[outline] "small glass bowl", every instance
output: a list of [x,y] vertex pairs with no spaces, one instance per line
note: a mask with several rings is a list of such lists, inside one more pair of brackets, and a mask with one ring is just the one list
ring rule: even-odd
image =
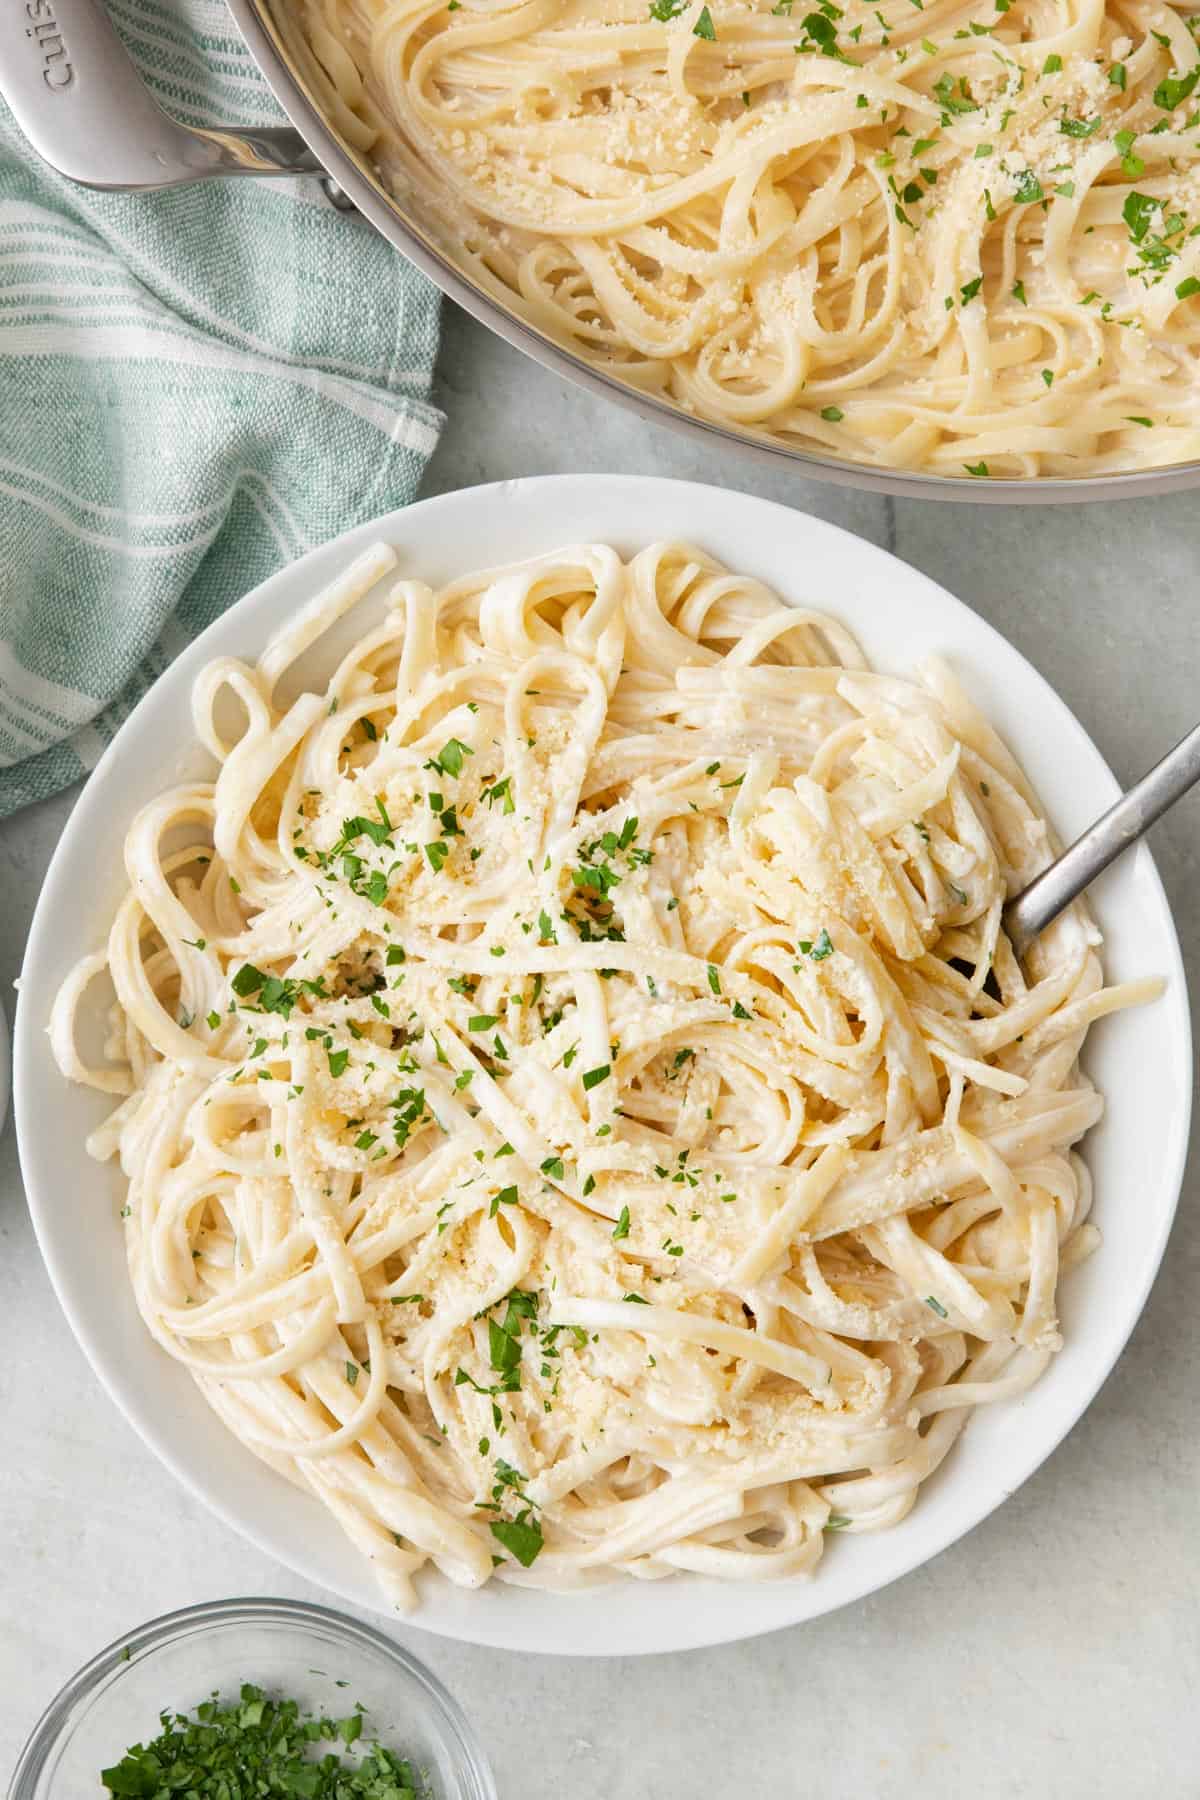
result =
[[360,1702],[365,1710],[363,1741],[376,1739],[409,1761],[425,1782],[429,1800],[498,1800],[487,1759],[459,1705],[423,1665],[374,1628],[319,1606],[282,1600],[246,1599],[208,1603],[166,1615],[117,1640],[88,1663],[67,1683],[37,1724],[19,1760],[8,1800],[80,1800],[103,1795],[99,1771],[120,1761],[128,1746],[157,1737],[161,1710],[186,1713],[216,1692],[229,1701],[246,1681],[274,1696],[298,1700],[302,1712],[342,1718]]

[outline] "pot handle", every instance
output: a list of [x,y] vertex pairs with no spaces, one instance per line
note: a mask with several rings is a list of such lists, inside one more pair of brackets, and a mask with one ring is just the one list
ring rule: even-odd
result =
[[82,185],[103,190],[136,191],[170,188],[215,175],[274,175],[323,174],[322,167],[298,133],[289,127],[199,129],[172,121],[151,96],[99,0],[17,0],[0,23],[0,90],[30,144],[52,168]]

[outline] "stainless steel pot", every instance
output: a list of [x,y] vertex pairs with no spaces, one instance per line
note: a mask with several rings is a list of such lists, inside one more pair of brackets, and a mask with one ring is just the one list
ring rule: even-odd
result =
[[912,498],[1015,504],[1110,500],[1200,486],[1200,461],[1123,474],[1088,477],[973,481],[917,472],[890,472],[808,452],[697,418],[594,367],[485,293],[450,259],[418,216],[389,193],[368,161],[342,141],[295,66],[275,19],[288,0],[227,0],[264,78],[295,128],[197,130],[172,122],[148,93],[98,0],[14,0],[0,32],[0,90],[34,148],[60,173],[90,188],[127,191],[163,189],[214,176],[310,175],[323,178],[333,204],[358,212],[468,313],[543,366],[657,424],[723,441],[739,459],[791,463],[802,477]]

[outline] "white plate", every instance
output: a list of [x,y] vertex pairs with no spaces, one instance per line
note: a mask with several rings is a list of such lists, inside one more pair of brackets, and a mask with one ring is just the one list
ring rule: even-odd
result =
[[[588,476],[524,480],[433,498],[351,532],[266,581],[184,652],[138,706],[95,771],[71,817],[44,884],[27,951],[15,1032],[15,1110],[29,1203],[49,1273],[83,1350],[127,1418],[178,1477],[234,1527],[299,1573],[365,1608],[382,1606],[369,1569],[320,1506],[269,1470],[228,1435],[180,1367],[152,1346],[137,1313],[125,1270],[116,1173],[89,1161],[83,1139],[108,1108],[104,1097],[65,1085],[52,1062],[44,1030],[51,997],[77,955],[100,944],[125,883],[120,848],[132,813],[174,780],[206,772],[207,758],[191,743],[189,693],[195,674],[218,653],[254,659],[271,633],[360,547],[380,536],[397,547],[402,570],[437,584],[468,571],[581,540],[605,540],[627,554],[662,536],[690,539],[737,569],[758,575],[788,599],[827,609],[849,623],[877,668],[902,672],[930,651],[947,655],[1028,771],[1061,834],[1073,835],[1115,798],[1116,784],[1085,732],[1039,675],[983,621],[907,565],[825,523],[742,494],[674,481]],[[1161,1001],[1099,1022],[1088,1042],[1087,1065],[1110,1102],[1105,1120],[1086,1140],[1104,1249],[1066,1281],[1061,1302],[1066,1345],[1043,1380],[1021,1402],[983,1409],[902,1525],[878,1534],[835,1540],[809,1582],[727,1585],[688,1575],[648,1584],[628,1580],[579,1596],[554,1596],[498,1584],[467,1594],[437,1577],[420,1582],[424,1604],[411,1622],[437,1633],[510,1649],[577,1654],[627,1654],[681,1649],[745,1637],[815,1617],[880,1588],[939,1552],[1010,1496],[1075,1424],[1113,1365],[1142,1309],[1165,1244],[1182,1177],[1193,1075],[1184,977],[1169,909],[1149,852],[1139,846],[1095,888],[1110,979],[1162,972],[1170,986]]]

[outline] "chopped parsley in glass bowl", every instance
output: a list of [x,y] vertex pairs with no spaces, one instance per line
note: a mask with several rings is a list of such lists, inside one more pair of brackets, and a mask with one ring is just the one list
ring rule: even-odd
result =
[[[187,1792],[238,1792],[238,1772],[252,1785],[243,1791],[267,1791],[314,1800],[333,1792],[377,1800],[496,1800],[496,1788],[486,1759],[463,1712],[430,1671],[377,1630],[323,1607],[282,1600],[250,1599],[205,1604],[161,1617],[110,1645],[75,1674],[48,1708],[25,1746],[9,1791],[9,1800],[107,1800],[115,1794],[155,1800],[190,1769]],[[255,1787],[272,1770],[277,1786]]]

